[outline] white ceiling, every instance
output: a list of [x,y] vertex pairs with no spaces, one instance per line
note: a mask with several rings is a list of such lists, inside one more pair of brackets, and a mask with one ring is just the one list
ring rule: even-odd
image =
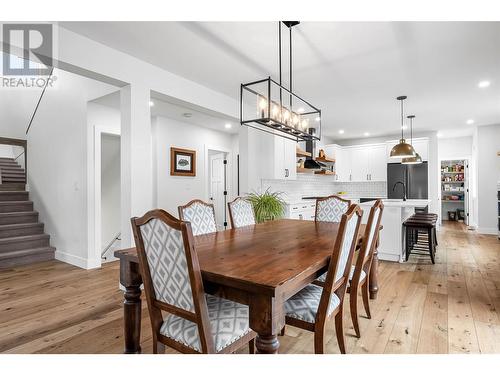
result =
[[[152,92],[151,97],[152,106],[150,108],[152,116],[159,116],[166,117],[194,125],[208,128],[226,133],[235,134],[238,132],[239,123],[233,118],[219,114],[209,113],[198,108],[185,103],[172,103],[170,99],[158,93]],[[114,108],[120,110],[120,91],[115,92],[95,99],[92,102]]]
[[[416,115],[415,131],[440,130],[452,135],[453,131],[467,131],[466,119],[474,119],[476,125],[500,123],[500,22],[303,22],[293,30],[294,91],[323,111],[323,133],[338,138],[357,138],[368,132],[373,136],[395,134],[399,128],[399,105],[395,99],[399,95],[408,95],[407,110]],[[236,98],[239,94],[239,84],[270,76],[277,77],[277,23],[262,22],[62,22],[61,26]],[[491,80],[490,88],[481,89],[476,86],[480,80]],[[337,134],[340,129],[346,130],[342,136]]]

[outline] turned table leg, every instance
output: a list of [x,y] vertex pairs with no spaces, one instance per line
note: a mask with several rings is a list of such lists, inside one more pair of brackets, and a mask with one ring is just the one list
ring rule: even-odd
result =
[[255,345],[257,354],[277,354],[280,344],[278,339],[278,335],[285,323],[282,311],[282,303],[278,303],[275,298],[264,296],[252,296],[249,307],[250,309],[250,326],[257,334]]
[[124,311],[124,337],[125,345],[124,354],[137,354],[141,353],[140,341],[141,319],[141,287],[142,281],[139,269],[139,264],[128,261],[124,259],[120,259],[120,283],[125,287],[124,298],[124,303],[123,307]]
[[370,299],[376,299],[379,288],[378,285],[378,255],[379,239],[377,238],[376,246],[373,255],[372,261],[369,278],[369,285]]

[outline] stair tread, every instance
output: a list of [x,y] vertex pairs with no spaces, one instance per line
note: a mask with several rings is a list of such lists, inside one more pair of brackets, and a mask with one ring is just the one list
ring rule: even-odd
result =
[[24,204],[29,204],[33,202],[30,200],[16,201],[12,200],[14,201],[0,201],[0,205],[7,205]]
[[56,250],[55,247],[49,246],[45,247],[41,247],[28,249],[16,250],[15,250],[8,252],[4,252],[0,253],[0,260],[12,258],[14,258],[26,256],[34,254],[45,253],[53,252]]
[[29,214],[34,215],[39,213],[36,211],[20,211],[18,212],[14,212],[0,213],[0,216],[15,216],[19,215],[20,216]]
[[45,223],[38,222],[34,222],[32,223],[26,223],[6,224],[0,224],[0,231],[2,230],[15,229],[32,227],[39,226],[43,226],[44,224]]
[[21,236],[14,237],[0,238],[0,245],[5,243],[14,242],[19,242],[29,240],[43,239],[50,238],[50,235],[43,233],[41,234],[36,234]]

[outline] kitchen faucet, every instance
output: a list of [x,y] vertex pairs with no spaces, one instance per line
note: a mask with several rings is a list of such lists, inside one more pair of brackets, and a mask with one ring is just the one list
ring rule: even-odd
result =
[[392,190],[394,191],[397,185],[400,184],[403,186],[403,201],[406,201],[407,200],[406,191],[406,186],[404,182],[400,181],[399,181],[395,183]]

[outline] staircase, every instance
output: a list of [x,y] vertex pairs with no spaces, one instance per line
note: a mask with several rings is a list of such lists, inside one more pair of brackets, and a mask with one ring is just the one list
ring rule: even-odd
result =
[[26,177],[24,169],[12,158],[0,158],[0,190],[10,190],[25,191]]
[[54,259],[55,248],[50,246],[50,236],[44,233],[44,224],[38,222],[38,213],[33,208],[33,202],[29,200],[29,193],[25,191],[25,177],[24,170],[12,159],[0,158],[0,171],[1,175],[0,194],[0,269]]

